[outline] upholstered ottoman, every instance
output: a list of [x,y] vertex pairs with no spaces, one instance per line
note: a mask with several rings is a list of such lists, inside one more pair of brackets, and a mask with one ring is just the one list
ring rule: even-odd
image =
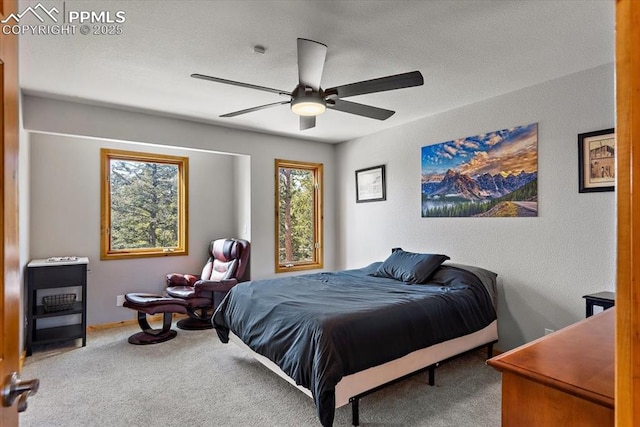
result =
[[[125,295],[124,307],[135,309],[138,313],[138,323],[143,331],[133,335],[128,338],[129,343],[137,345],[143,345],[159,343],[170,340],[176,336],[177,332],[171,329],[172,317],[173,313],[187,314],[187,308],[188,304],[185,300],[165,296],[157,294],[143,293],[130,293]],[[162,329],[154,329],[149,326],[146,316],[164,312]]]

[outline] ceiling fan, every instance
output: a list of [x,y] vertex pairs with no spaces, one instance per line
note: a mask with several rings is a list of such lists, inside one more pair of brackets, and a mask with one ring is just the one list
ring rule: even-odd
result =
[[290,104],[292,111],[300,116],[300,130],[309,129],[315,127],[317,115],[322,114],[327,108],[379,120],[385,120],[393,115],[394,111],[343,100],[347,97],[423,85],[424,81],[422,74],[418,71],[399,74],[323,89],[320,86],[327,50],[327,46],[321,43],[307,39],[297,38],[299,84],[291,92],[200,74],[191,74],[191,77],[226,84],[239,86],[269,92],[288,97],[288,100],[271,103],[224,114],[219,117],[231,117],[281,105]]

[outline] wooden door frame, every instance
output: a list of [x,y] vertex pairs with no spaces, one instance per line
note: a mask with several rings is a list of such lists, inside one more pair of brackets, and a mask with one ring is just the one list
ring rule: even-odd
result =
[[640,411],[633,408],[640,408],[640,196],[640,120],[640,3],[635,0],[616,0],[616,111],[617,169],[616,173],[617,225],[616,338],[616,384],[615,388],[616,404],[616,427],[640,426]]
[[[20,336],[20,317],[21,295],[18,226],[18,178],[19,114],[18,57],[18,36],[2,34],[0,42],[0,58],[1,64],[0,78],[2,105],[0,109],[0,154],[0,235],[2,244],[0,248],[0,268],[2,275],[0,282],[0,334],[0,386],[4,385],[12,372],[19,372]],[[8,427],[18,426],[17,404],[7,408],[0,406],[0,425]],[[0,6],[0,16],[4,17],[17,12],[17,0],[3,0]]]

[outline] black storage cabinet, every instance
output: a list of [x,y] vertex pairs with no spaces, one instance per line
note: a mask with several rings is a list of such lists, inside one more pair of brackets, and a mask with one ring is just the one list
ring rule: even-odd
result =
[[[78,256],[76,260],[66,261],[33,260],[27,266],[27,283],[26,332],[26,355],[30,357],[34,345],[51,343],[78,339],[82,339],[82,346],[86,346],[86,299],[88,258]],[[76,290],[71,293],[76,293],[76,302],[70,307],[63,310],[46,312],[42,303],[42,296],[38,294],[40,290],[72,287]],[[38,321],[41,319],[73,315],[80,314],[81,321],[74,324],[62,326],[38,328]]]

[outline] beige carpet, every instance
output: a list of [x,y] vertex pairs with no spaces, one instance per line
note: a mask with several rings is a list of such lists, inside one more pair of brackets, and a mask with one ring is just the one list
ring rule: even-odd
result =
[[[178,336],[171,341],[149,346],[128,345],[127,337],[139,330],[136,325],[89,333],[85,348],[69,343],[64,347],[35,349],[34,354],[26,359],[22,378],[40,378],[40,391],[29,399],[29,409],[20,415],[20,427],[75,426],[273,426],[283,427],[319,426],[312,400],[264,367],[233,344],[221,344],[214,331],[178,331]],[[424,426],[441,427],[482,426],[500,426],[500,374],[485,364],[482,353],[474,353],[447,363],[436,370],[436,387],[428,386],[426,373],[415,376],[366,397],[360,401],[360,426]],[[335,426],[351,426],[351,407],[345,406],[336,410]]]

